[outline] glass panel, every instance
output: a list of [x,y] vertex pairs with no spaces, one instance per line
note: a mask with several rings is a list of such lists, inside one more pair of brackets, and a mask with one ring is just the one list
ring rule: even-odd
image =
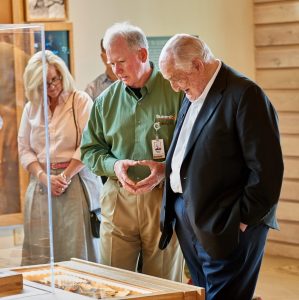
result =
[[1,97],[0,102],[0,200],[0,215],[6,215],[20,213],[21,211],[21,202],[19,185],[12,185],[11,182],[19,182],[18,158],[17,149],[17,143],[16,100],[16,93],[15,89],[16,87],[14,67],[14,57],[15,53],[14,42],[14,35],[6,32],[0,32],[0,72],[1,76],[0,85],[0,93]]
[[[44,27],[39,25],[0,25],[0,154],[0,268],[11,268],[36,264],[48,264],[51,271],[53,265],[51,223],[48,218],[51,214],[51,199],[47,187],[38,181],[33,170],[29,173],[28,169],[36,161],[38,154],[37,148],[44,153],[45,171],[47,171],[46,165],[49,165],[47,137],[48,119],[46,114],[47,110],[46,87],[45,52],[41,52],[42,61],[39,71],[40,75],[39,79],[35,77],[36,73],[34,69],[28,71],[27,82],[23,76],[28,61],[35,52],[34,43],[35,37],[39,37],[42,49],[44,49]],[[31,99],[28,87],[34,84],[38,91],[38,105]],[[40,118],[38,123],[36,118],[37,110],[41,110],[39,114]],[[39,135],[33,135],[34,131],[38,131]],[[28,88],[25,94],[25,84]]]
[[[1,162],[5,162],[0,170],[0,196],[2,197],[0,217],[0,268],[8,268],[18,273],[26,273],[25,279],[32,281],[39,281],[30,276],[32,271],[44,280],[44,286],[38,285],[40,289],[54,292],[54,282],[65,276],[59,271],[54,273],[54,263],[57,270],[57,262],[68,261],[72,258],[84,259],[94,262],[99,262],[99,238],[92,236],[89,208],[95,209],[94,204],[98,205],[99,193],[101,185],[100,178],[81,166],[79,146],[82,132],[92,107],[92,100],[76,90],[71,75],[62,59],[50,51],[45,51],[45,32],[43,26],[36,25],[0,26],[0,94],[0,135]],[[1,281],[2,275],[0,270],[0,297],[2,292]],[[57,41],[64,36],[57,35]],[[30,299],[36,296],[30,293]],[[88,198],[95,201],[89,203]],[[27,289],[30,284],[24,284]],[[63,51],[63,47],[57,46]]]

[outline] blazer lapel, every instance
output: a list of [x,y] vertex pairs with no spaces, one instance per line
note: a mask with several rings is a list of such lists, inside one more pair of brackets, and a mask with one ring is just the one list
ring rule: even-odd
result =
[[184,160],[188,153],[192,148],[199,135],[200,135],[204,127],[210,119],[220,102],[221,102],[223,90],[225,89],[226,83],[225,74],[226,76],[226,66],[222,63],[221,69],[220,69],[218,74],[210,90],[198,115],[196,119],[192,130],[190,134],[185,153]]

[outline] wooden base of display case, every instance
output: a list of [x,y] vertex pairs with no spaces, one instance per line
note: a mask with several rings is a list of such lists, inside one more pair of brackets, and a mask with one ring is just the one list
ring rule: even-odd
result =
[[10,271],[3,271],[5,272],[0,272],[0,297],[4,295],[12,294],[16,294],[20,292],[23,288],[23,278],[22,274]]
[[[80,299],[113,299],[135,299],[176,300],[205,300],[205,294],[204,289],[197,287],[160,278],[147,275],[124,270],[94,263],[76,259],[71,259],[73,260],[55,263],[54,268],[54,277],[51,274],[51,269],[49,265],[42,265],[14,268],[13,271],[22,274],[24,279],[24,291],[20,294],[8,298],[11,299],[19,299],[30,295],[30,299],[34,298],[34,292],[39,300],[62,299],[69,299],[73,300]],[[51,294],[51,283],[54,278],[55,294]]]

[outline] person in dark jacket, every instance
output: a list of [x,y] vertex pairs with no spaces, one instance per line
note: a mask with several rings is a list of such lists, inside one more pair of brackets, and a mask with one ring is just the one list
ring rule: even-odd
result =
[[159,60],[160,69],[164,78],[168,79],[174,91],[185,91],[185,98],[179,113],[172,143],[166,158],[166,180],[161,215],[161,224],[162,234],[159,245],[162,250],[170,242],[174,227],[194,284],[206,288],[206,300],[221,300],[225,299],[246,300],[252,299],[263,255],[267,235],[269,228],[278,229],[275,213],[283,179],[283,162],[278,125],[277,115],[274,108],[261,88],[255,83],[214,57],[206,43],[196,37],[185,34],[178,34],[171,38],[163,48]]

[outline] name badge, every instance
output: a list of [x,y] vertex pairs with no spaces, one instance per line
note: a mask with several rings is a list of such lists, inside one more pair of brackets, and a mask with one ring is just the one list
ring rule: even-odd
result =
[[152,140],[152,145],[153,159],[161,159],[165,158],[164,142],[163,139],[156,139]]

